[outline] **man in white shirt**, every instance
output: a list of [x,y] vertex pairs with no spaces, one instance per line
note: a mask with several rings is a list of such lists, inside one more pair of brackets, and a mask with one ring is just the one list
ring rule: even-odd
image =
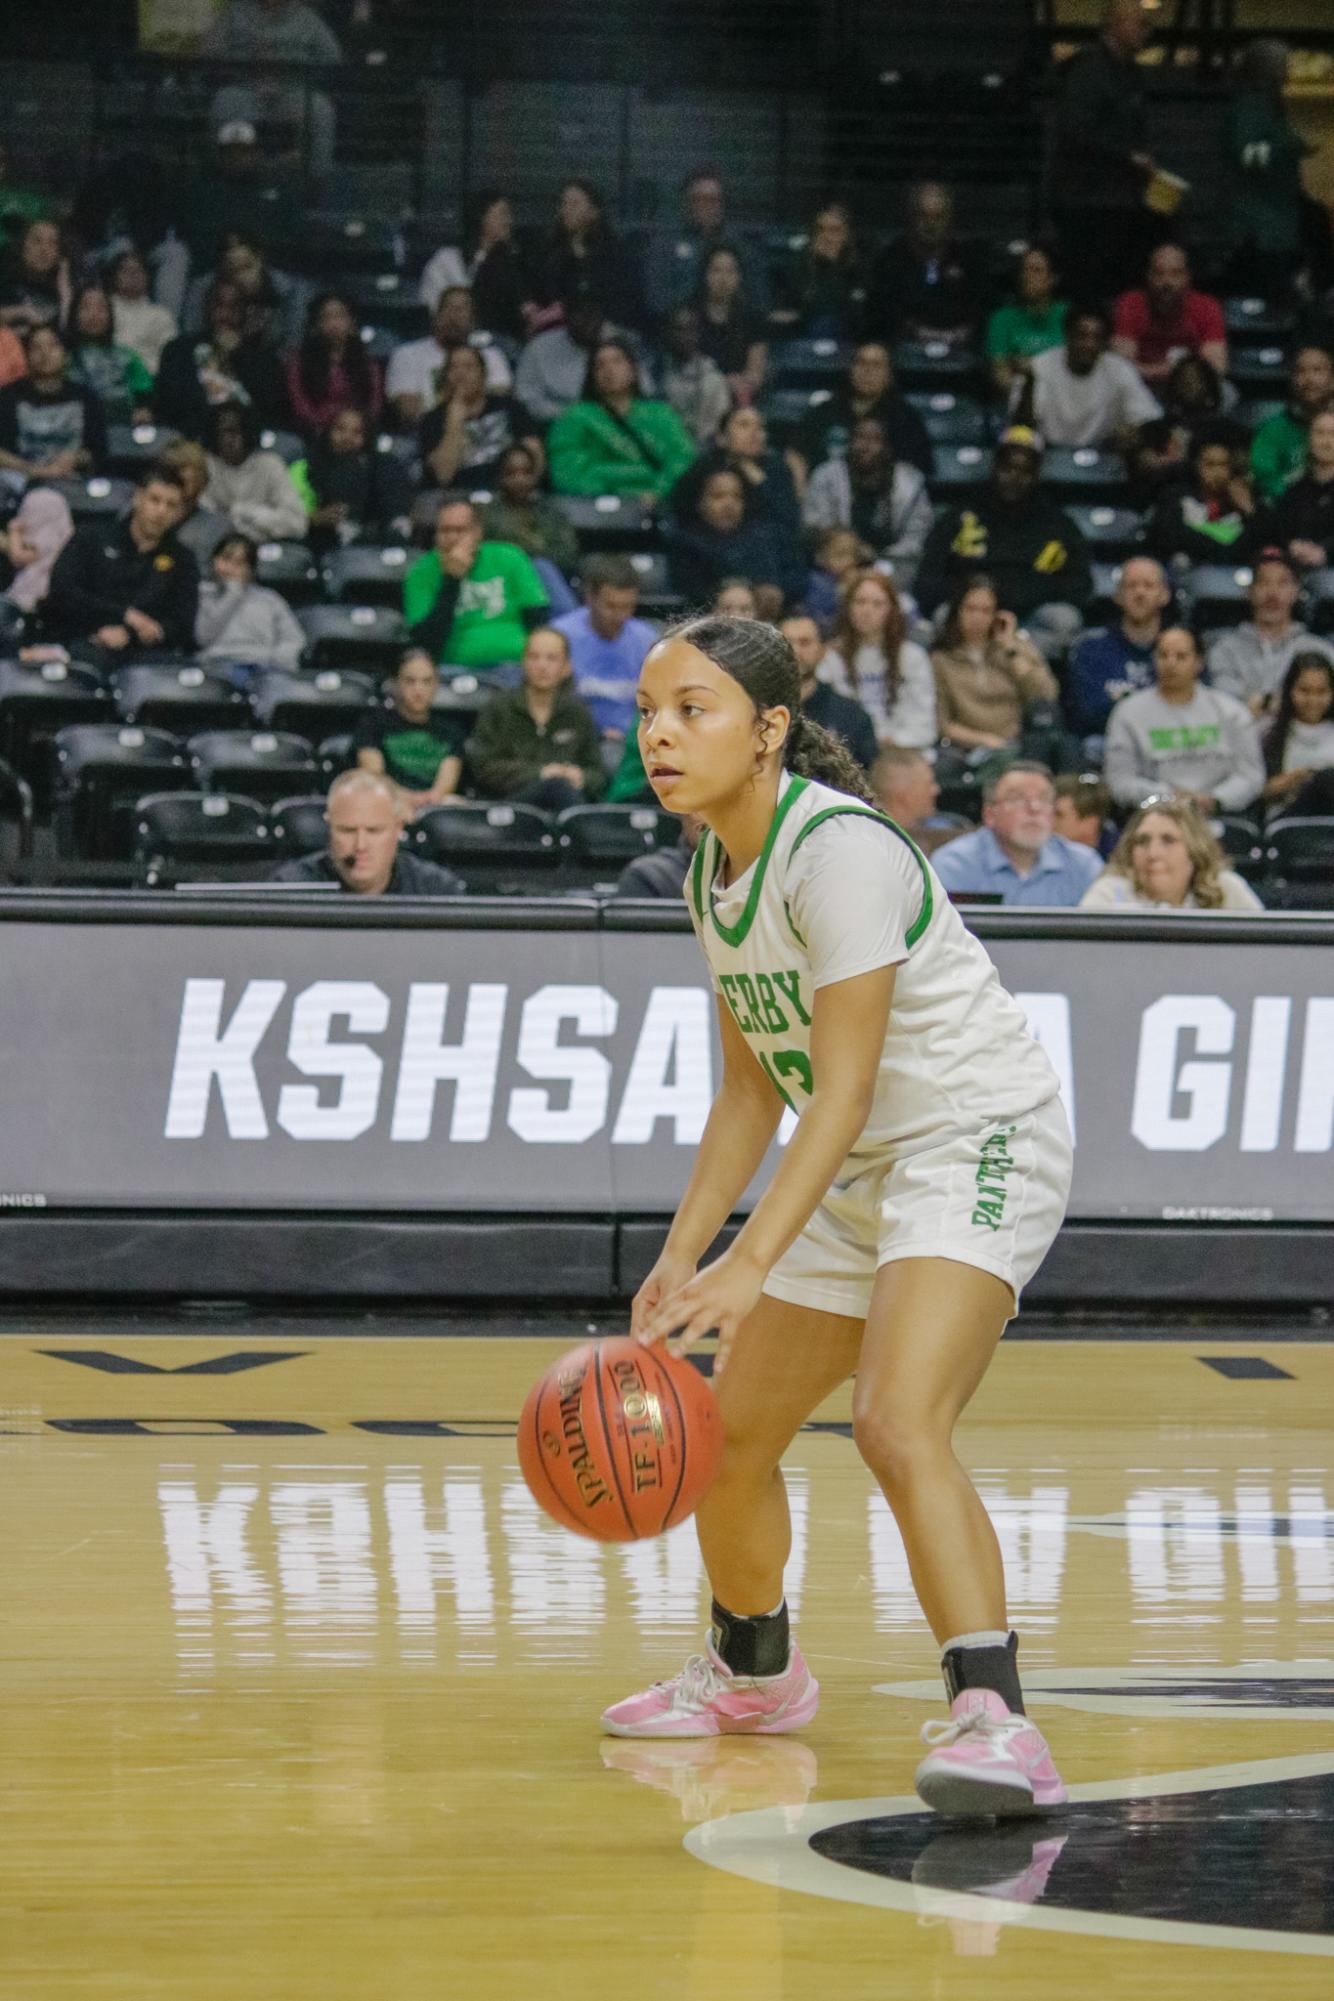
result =
[[1032,357],[1029,377],[1017,384],[1016,401],[1026,403],[1031,396],[1030,420],[1048,444],[1071,448],[1108,445],[1121,449],[1140,425],[1162,416],[1161,407],[1131,362],[1108,350],[1109,327],[1105,315],[1096,308],[1073,308],[1066,320],[1064,345]]
[[488,393],[505,395],[513,384],[510,366],[504,354],[488,333],[476,329],[471,289],[465,286],[450,286],[441,294],[433,318],[432,335],[397,347],[389,358],[385,391],[399,429],[412,430],[424,413],[438,401],[438,390],[450,352],[467,344],[483,356]]

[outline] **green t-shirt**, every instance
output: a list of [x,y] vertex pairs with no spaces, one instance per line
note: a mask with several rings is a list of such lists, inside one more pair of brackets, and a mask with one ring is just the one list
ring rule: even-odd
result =
[[[521,659],[526,637],[522,611],[547,607],[547,595],[530,558],[511,544],[483,541],[472,569],[461,582],[453,623],[439,656],[440,663],[480,670]],[[438,554],[434,550],[421,557],[406,573],[403,586],[404,616],[409,629],[428,617],[439,596],[443,574]]]
[[1068,310],[1067,303],[1055,301],[1045,309],[1036,312],[1017,303],[1005,304],[995,310],[988,321],[986,336],[986,353],[992,358],[1013,355],[1029,358],[1060,345],[1064,337],[1064,325]]

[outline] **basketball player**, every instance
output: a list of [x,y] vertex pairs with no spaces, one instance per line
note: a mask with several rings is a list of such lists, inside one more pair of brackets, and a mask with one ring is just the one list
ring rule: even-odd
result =
[[[1044,1738],[1025,1717],[996,1534],[950,1440],[1063,1216],[1071,1172],[1071,1141],[1053,1069],[912,840],[869,804],[862,775],[841,743],[801,716],[799,667],[783,635],[759,622],[704,615],[668,634],[647,656],[639,679],[640,739],[647,776],[663,806],[706,823],[685,888],[689,910],[713,976],[724,1054],[723,1078],[665,1248],[634,1302],[632,1332],[646,1344],[672,1337],[685,1349],[716,1328],[715,1385],[727,1432],[721,1472],[696,1513],[714,1604],[708,1647],[675,1677],[606,1710],[603,1727],[620,1736],[679,1737],[795,1731],[815,1717],[819,1689],[791,1637],[782,1583],[791,1534],[780,1457],[805,1420],[834,1389],[854,1374],[853,1438],[895,1512],[922,1607],[940,1645],[950,1720],[928,1725],[916,1786],[926,1804],[949,1814],[1031,1814],[1066,1798]],[[771,1183],[729,1250],[701,1270],[697,1261],[733,1211],[771,1143],[786,1103],[799,1120]]]

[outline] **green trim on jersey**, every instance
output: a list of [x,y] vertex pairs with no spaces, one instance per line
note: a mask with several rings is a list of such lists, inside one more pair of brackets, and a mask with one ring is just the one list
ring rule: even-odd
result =
[[[827,808],[814,815],[798,834],[789,853],[789,860],[812,831],[831,817],[850,815],[869,818],[886,827],[908,846],[921,871],[923,896],[918,915],[905,934],[905,943],[909,949],[921,938],[931,919],[934,901],[929,868],[923,855],[906,831],[888,816],[867,807],[850,805]],[[788,923],[795,936],[804,945],[788,911]]]
[[[745,905],[735,925],[726,925],[718,917],[711,893],[707,898],[709,913],[715,929],[724,942],[736,949],[743,943],[751,927],[758,907],[767,866],[778,834],[789,811],[806,789],[809,781],[794,777],[777,809],[754,867],[754,874]],[[701,841],[697,859],[695,890],[697,909],[703,920],[705,899],[705,874],[701,859],[708,840]],[[710,831],[716,852],[708,872],[710,889],[722,855],[721,844]]]

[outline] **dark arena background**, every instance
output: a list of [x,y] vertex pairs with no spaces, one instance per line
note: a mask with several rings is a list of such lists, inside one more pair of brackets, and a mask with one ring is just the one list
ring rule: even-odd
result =
[[[0,1486],[6,1499],[2,1982],[25,2001],[561,1995],[630,1985],[644,2001],[1105,1995],[1326,1997],[1334,1980],[1334,1348],[1334,16],[1325,0],[487,0],[114,0],[13,10],[0,32]],[[846,740],[879,806],[914,837],[1053,1060],[1077,1145],[1069,1215],[957,1437],[1000,1539],[1030,1705],[1070,1782],[1071,1804],[1042,1821],[941,1821],[909,1790],[920,1725],[941,1711],[937,1659],[894,1518],[854,1448],[848,1388],[822,1405],[784,1461],[795,1537],[785,1585],[825,1706],[801,1736],[624,1741],[599,1733],[605,1704],[677,1668],[709,1622],[695,1523],[619,1548],[578,1539],[541,1514],[518,1473],[515,1419],[538,1374],[579,1339],[622,1332],[688,1177],[721,1070],[713,996],[681,894],[695,831],[657,803],[637,747],[635,679],[662,628],[707,605],[783,624],[802,667],[805,712]]]

